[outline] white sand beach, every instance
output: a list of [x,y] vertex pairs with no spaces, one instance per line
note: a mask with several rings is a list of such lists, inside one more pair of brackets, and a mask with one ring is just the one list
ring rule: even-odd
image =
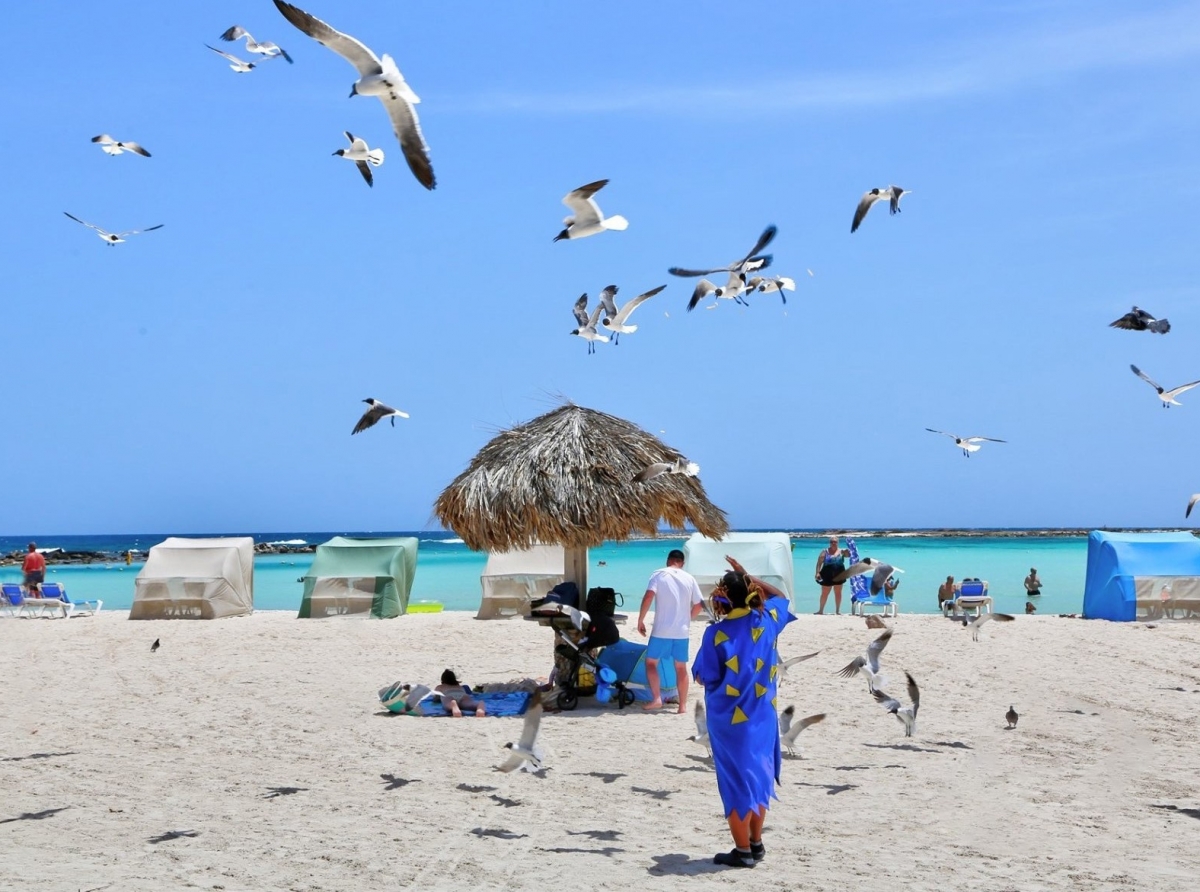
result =
[[[711,857],[730,847],[711,770],[694,742],[692,717],[592,705],[544,718],[547,777],[495,773],[504,743],[517,737],[521,720],[393,717],[381,708],[375,691],[396,679],[433,683],[447,665],[470,684],[548,674],[552,633],[530,622],[478,622],[466,613],[409,616],[389,621],[299,621],[287,612],[208,622],[130,622],[116,611],[93,618],[0,621],[5,664],[0,714],[0,888],[27,890],[136,890],[657,889],[763,888],[786,890],[1193,890],[1200,872],[1199,625],[1117,625],[1045,616],[985,626],[980,641],[942,617],[900,616],[883,662],[895,695],[909,669],[923,688],[918,728],[913,739],[867,695],[865,682],[834,676],[874,635],[859,618],[802,616],[780,639],[784,657],[820,648],[821,656],[791,669],[779,701],[829,718],[802,734],[803,758],[785,758],[780,797],[767,819],[767,859],[752,872],[713,867]],[[1005,730],[1004,713],[1011,703],[1021,715],[1017,730]]]

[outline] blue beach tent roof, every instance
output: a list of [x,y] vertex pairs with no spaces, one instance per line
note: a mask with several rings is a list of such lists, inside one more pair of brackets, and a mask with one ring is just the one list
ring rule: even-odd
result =
[[1200,577],[1200,540],[1189,533],[1113,533],[1094,531],[1089,534],[1083,613],[1085,618],[1119,621],[1134,621],[1137,611],[1137,579],[1151,577]]

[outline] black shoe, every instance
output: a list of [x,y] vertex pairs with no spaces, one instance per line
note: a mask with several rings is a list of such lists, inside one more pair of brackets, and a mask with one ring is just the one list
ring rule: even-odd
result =
[[713,858],[713,863],[718,865],[741,868],[752,868],[757,866],[752,854],[740,852],[736,847],[728,853],[719,853]]
[[758,842],[751,842],[750,847],[751,856],[755,862],[761,861],[765,856],[765,845],[760,841]]

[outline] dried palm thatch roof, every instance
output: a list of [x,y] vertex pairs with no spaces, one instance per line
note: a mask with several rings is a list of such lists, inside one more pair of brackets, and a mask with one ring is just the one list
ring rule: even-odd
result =
[[538,543],[588,548],[609,540],[625,540],[636,534],[655,535],[661,521],[678,530],[690,525],[709,538],[721,538],[729,528],[724,512],[709,501],[698,478],[666,473],[646,483],[632,483],[634,476],[651,463],[678,460],[682,455],[636,425],[611,415],[569,404],[501,433],[483,447],[468,467],[441,494],[435,504],[435,515],[475,550],[502,551],[527,548]]

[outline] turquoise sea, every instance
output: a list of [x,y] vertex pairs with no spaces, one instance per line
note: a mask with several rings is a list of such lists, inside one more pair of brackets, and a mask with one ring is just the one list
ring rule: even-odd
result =
[[[896,597],[902,613],[937,613],[936,589],[947,575],[977,577],[988,581],[997,611],[1023,613],[1025,600],[1022,582],[1031,567],[1037,567],[1044,584],[1043,595],[1037,599],[1038,613],[1081,613],[1086,560],[1086,537],[1045,536],[1007,537],[931,537],[892,534],[884,538],[856,537],[861,555],[882,559],[904,570]],[[476,611],[481,597],[480,576],[487,556],[470,550],[450,533],[309,533],[251,534],[257,542],[322,542],[334,535],[415,535],[419,540],[418,565],[411,599],[441,601],[447,610]],[[662,539],[609,543],[591,551],[589,585],[610,586],[624,594],[626,609],[636,610],[649,575],[664,564],[667,550],[682,546],[683,539]],[[139,560],[127,567],[123,560],[109,563],[50,566],[49,580],[62,582],[73,599],[103,598],[106,609],[130,609]],[[255,608],[296,611],[299,607],[303,576],[311,562],[311,554],[258,556],[255,566]],[[120,553],[132,548],[144,551],[167,536],[160,534],[100,536],[36,536],[39,547]],[[815,612],[820,591],[812,579],[817,556],[826,542],[820,538],[793,539],[797,612]],[[24,549],[28,539],[0,536],[0,554]],[[0,582],[21,581],[19,566],[0,567]],[[849,611],[849,585],[843,591],[843,611]]]

